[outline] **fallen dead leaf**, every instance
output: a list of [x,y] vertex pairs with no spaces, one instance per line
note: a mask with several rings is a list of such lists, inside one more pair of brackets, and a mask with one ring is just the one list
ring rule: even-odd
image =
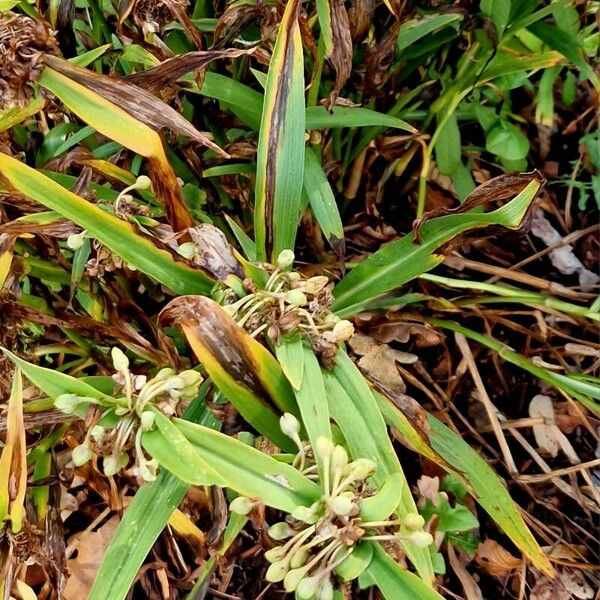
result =
[[531,401],[529,405],[529,416],[533,418],[543,418],[546,423],[541,425],[534,425],[532,429],[537,444],[539,448],[549,454],[553,458],[557,456],[560,447],[556,434],[558,430],[555,424],[555,418],[552,400],[548,395],[538,394]]
[[377,383],[381,383],[392,392],[398,394],[404,394],[406,388],[396,366],[396,362],[403,364],[411,364],[417,361],[418,356],[393,349],[386,345],[377,343],[373,338],[357,332],[351,339],[349,343],[356,354],[361,355],[358,364],[365,374]]
[[95,531],[85,531],[76,535],[79,539],[76,557],[67,561],[67,567],[70,575],[67,580],[63,594],[63,600],[80,600],[88,597],[92,587],[102,559],[113,537],[120,520],[119,516],[115,515]]
[[532,590],[530,600],[570,600],[573,598],[580,600],[589,600],[594,597],[594,590],[588,585],[580,571],[562,571],[555,579],[551,580],[545,576],[541,576]]
[[513,555],[498,543],[492,539],[488,539],[479,545],[476,554],[475,559],[478,565],[489,574],[493,576],[504,576],[518,568],[521,564],[521,560]]

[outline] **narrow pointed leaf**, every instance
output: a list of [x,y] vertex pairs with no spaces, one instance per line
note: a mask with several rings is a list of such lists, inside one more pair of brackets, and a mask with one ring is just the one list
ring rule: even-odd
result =
[[178,294],[194,293],[205,294],[210,292],[214,282],[198,268],[194,269],[175,261],[167,251],[159,249],[147,239],[137,234],[130,223],[121,220],[64,188],[36,170],[7,155],[0,153],[0,172],[15,189],[87,230],[90,234],[128,263],[157,280]]
[[298,408],[290,385],[277,361],[264,347],[241,328],[215,301],[199,296],[183,296],[172,301],[161,313],[160,321],[173,323],[182,330],[194,352],[214,382],[249,424],[282,448],[293,451],[295,446],[281,431],[279,424],[280,413],[289,412],[298,416]]
[[289,0],[281,22],[269,69],[257,151],[257,170],[255,194],[255,235],[258,259],[264,260],[268,257],[277,257],[282,250],[294,247],[301,207],[305,136],[304,80],[303,51],[298,19],[300,0]]
[[518,229],[541,184],[538,180],[532,180],[512,201],[490,213],[468,213],[443,216],[425,222],[420,230],[420,243],[415,242],[414,233],[409,234],[400,239],[385,246],[367,258],[342,279],[334,290],[335,300],[333,308],[338,314],[346,316],[365,310],[371,301],[411,280],[421,274],[432,269],[444,260],[444,254],[435,252],[442,246],[465,231],[492,225],[499,225],[512,229]]

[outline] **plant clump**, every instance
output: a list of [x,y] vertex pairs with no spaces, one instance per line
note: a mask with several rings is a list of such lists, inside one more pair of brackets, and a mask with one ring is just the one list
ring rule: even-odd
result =
[[[402,519],[369,520],[361,511],[365,499],[374,497],[375,491],[368,481],[376,470],[376,464],[369,459],[361,458],[351,461],[345,448],[324,436],[318,438],[314,448],[299,439],[300,424],[293,415],[285,413],[280,421],[282,431],[297,443],[299,450],[292,464],[322,487],[323,495],[310,506],[298,506],[286,519],[271,526],[268,532],[273,541],[282,543],[265,552],[265,557],[271,563],[265,577],[270,582],[283,582],[286,592],[294,592],[299,599],[331,600],[335,587],[335,574],[361,543],[378,540],[397,542],[404,539],[424,548],[433,542],[431,534],[423,530],[425,520],[417,513],[410,513]],[[248,498],[240,496],[230,504],[233,511],[247,514],[253,507],[253,502]],[[344,578],[344,571],[338,574]]]
[[156,411],[170,417],[179,414],[197,394],[202,378],[198,371],[186,370],[176,374],[172,368],[163,368],[150,380],[144,375],[133,375],[129,368],[129,360],[121,350],[115,347],[111,353],[116,372],[113,377],[120,395],[115,398],[107,396],[99,399],[71,394],[63,394],[56,399],[55,406],[67,414],[86,415],[91,407],[96,408],[92,426],[88,428],[84,441],[73,449],[72,460],[75,466],[80,466],[88,462],[95,454],[103,457],[102,467],[106,476],[114,475],[130,463],[130,452],[134,454],[134,462],[129,473],[143,481],[153,481],[156,477],[158,465],[157,460],[147,458],[141,444],[142,432],[153,429]]
[[216,294],[224,304],[224,309],[243,327],[254,336],[263,334],[273,343],[279,343],[283,336],[298,334],[308,341],[325,366],[332,366],[338,349],[338,345],[348,340],[354,333],[354,327],[350,321],[341,319],[331,312],[333,283],[325,276],[321,275],[307,277],[297,271],[289,270],[294,260],[294,253],[288,249],[280,253],[276,266],[260,263],[268,272],[268,278],[263,286],[259,287],[249,279],[244,280],[245,295],[232,302],[229,294],[221,289]]

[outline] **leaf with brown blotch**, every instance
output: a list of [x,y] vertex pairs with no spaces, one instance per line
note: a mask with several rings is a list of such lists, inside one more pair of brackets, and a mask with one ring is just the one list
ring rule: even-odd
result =
[[205,269],[219,279],[224,280],[227,276],[232,275],[243,276],[241,266],[233,254],[233,250],[222,231],[213,225],[207,224],[202,224],[196,227],[190,228],[186,231],[196,248],[196,253],[192,260],[196,264]]
[[25,431],[23,421],[23,398],[22,379],[20,370],[16,369],[14,374],[11,395],[8,402],[7,424],[8,423],[6,440],[0,458],[0,523],[8,519],[13,533],[17,533],[21,530],[24,514],[24,503],[27,484],[27,464]]
[[103,75],[75,66],[67,61],[51,55],[44,55],[44,61],[47,66],[101,96],[156,131],[166,128],[174,133],[188,138],[210,148],[223,157],[228,158],[227,154],[204,134],[195,129],[183,116],[170,106],[144,89],[123,80]]
[[514,571],[521,566],[522,560],[514,556],[498,543],[492,539],[487,539],[478,546],[475,559],[478,565],[485,571],[493,576],[504,576]]
[[299,19],[300,0],[288,0],[281,23],[269,67],[257,149],[254,224],[258,260],[265,260],[269,257],[274,261],[283,249],[293,249],[303,204],[302,190],[303,186],[305,139],[304,64]]
[[157,93],[164,87],[174,83],[188,73],[204,68],[211,62],[218,59],[232,59],[255,52],[254,48],[248,49],[239,49],[195,51],[175,56],[164,61],[160,64],[145,71],[127,76],[124,80],[152,93]]
[[[298,408],[292,389],[279,364],[267,349],[242,329],[225,311],[220,305],[208,298],[200,296],[182,296],[172,301],[160,312],[159,325],[171,324],[181,329],[192,349],[212,380],[246,420],[252,426],[280,447],[291,450],[294,446],[279,428],[279,416],[286,411],[299,416]],[[162,334],[163,345],[170,346],[166,336]]]
[[325,46],[325,55],[333,67],[336,73],[335,83],[329,97],[327,104],[329,108],[334,104],[340,91],[350,76],[352,69],[352,58],[353,50],[352,39],[348,14],[346,10],[344,0],[317,0],[317,9],[321,31]]
[[348,15],[349,23],[352,40],[355,43],[360,43],[365,39],[371,26],[376,3],[375,0],[352,0],[349,2]]
[[11,233],[4,232],[1,230],[0,237],[0,290],[2,289],[10,272],[13,259],[13,253],[16,236]]

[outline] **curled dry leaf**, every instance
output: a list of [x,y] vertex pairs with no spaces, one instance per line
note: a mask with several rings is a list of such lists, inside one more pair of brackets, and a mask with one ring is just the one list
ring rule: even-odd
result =
[[330,0],[327,3],[329,13],[332,37],[332,44],[331,48],[327,49],[327,58],[335,69],[336,75],[334,86],[327,103],[328,109],[333,106],[341,89],[349,78],[352,71],[352,63],[353,47],[348,14],[346,10],[344,0]]
[[475,559],[479,567],[492,576],[505,576],[518,568],[521,564],[521,560],[513,555],[498,543],[492,539],[487,539],[478,546]]
[[393,349],[384,344],[378,344],[372,337],[357,333],[349,341],[351,347],[357,355],[361,355],[358,364],[365,374],[375,382],[382,384],[393,393],[404,394],[406,387],[396,367],[396,362],[403,364],[412,364],[419,358],[415,355]]
[[388,343],[392,341],[397,341],[401,343],[407,343],[412,337],[417,348],[427,348],[440,345],[444,340],[444,335],[440,332],[427,325],[417,323],[403,322],[389,322],[378,326],[368,332],[377,340],[382,343]]
[[458,556],[457,556],[452,544],[448,544],[448,557],[450,565],[458,578],[462,586],[466,600],[483,600],[483,596],[482,592],[474,578],[467,570],[465,566]]

